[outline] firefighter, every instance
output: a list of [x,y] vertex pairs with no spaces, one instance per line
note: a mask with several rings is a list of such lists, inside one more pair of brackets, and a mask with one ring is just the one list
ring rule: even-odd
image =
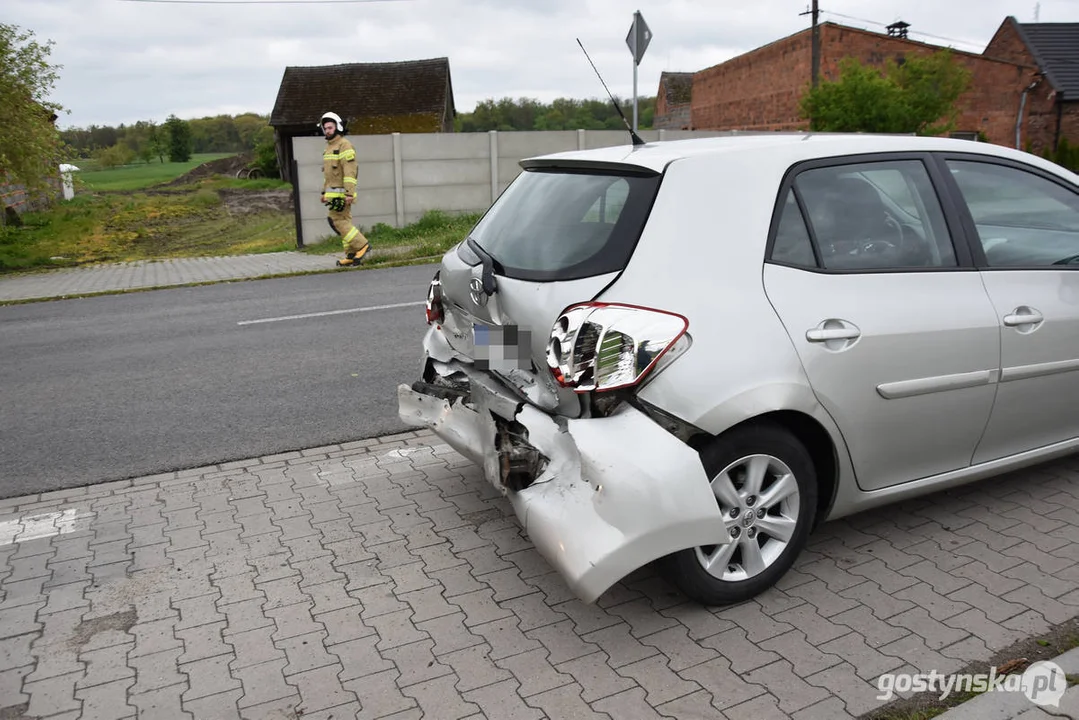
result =
[[323,156],[323,175],[324,179],[321,202],[329,207],[327,219],[331,227],[341,237],[345,258],[337,260],[337,265],[343,267],[357,267],[369,248],[367,238],[352,224],[351,209],[356,195],[357,173],[358,164],[353,146],[344,136],[344,125],[340,117],[335,112],[326,112],[321,116],[319,125],[327,141]]

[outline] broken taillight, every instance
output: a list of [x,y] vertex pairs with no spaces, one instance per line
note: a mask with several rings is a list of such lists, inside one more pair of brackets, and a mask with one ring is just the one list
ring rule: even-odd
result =
[[608,303],[583,303],[566,308],[554,323],[547,349],[548,366],[558,383],[579,393],[609,391],[636,385],[654,368],[659,361],[685,334],[688,328],[688,319],[678,314],[636,306]]
[[429,325],[436,322],[440,324],[444,322],[444,315],[443,298],[440,279],[440,271],[437,271],[430,284],[425,305],[426,322]]

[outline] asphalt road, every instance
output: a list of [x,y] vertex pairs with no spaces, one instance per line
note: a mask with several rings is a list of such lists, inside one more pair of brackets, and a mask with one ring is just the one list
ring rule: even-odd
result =
[[252,281],[0,307],[0,497],[78,486],[371,437],[406,429],[397,417],[396,385],[418,377],[424,324],[422,303],[435,266],[422,266]]

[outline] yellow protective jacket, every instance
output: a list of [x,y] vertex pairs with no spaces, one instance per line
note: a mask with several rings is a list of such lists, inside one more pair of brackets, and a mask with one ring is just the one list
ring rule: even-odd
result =
[[352,145],[344,136],[339,135],[327,141],[323,157],[323,173],[324,179],[323,192],[328,198],[347,195],[355,197],[357,178],[357,162],[355,150]]

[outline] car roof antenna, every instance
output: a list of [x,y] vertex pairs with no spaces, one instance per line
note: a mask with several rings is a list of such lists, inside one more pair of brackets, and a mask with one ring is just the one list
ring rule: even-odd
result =
[[608,94],[616,110],[621,117],[631,135],[633,145],[638,146],[647,144],[635,132],[626,118],[625,115],[613,97],[595,66],[578,37],[577,41],[583,52],[596,73]]

